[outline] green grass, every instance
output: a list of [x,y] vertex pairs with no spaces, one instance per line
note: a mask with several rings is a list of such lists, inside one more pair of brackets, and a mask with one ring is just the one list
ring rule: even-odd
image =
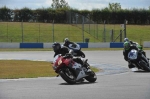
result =
[[[53,40],[57,42],[63,42],[63,39],[67,37],[72,41],[77,42],[83,42],[83,38],[88,38],[91,40],[88,42],[101,42],[103,41],[104,25],[102,24],[94,25],[96,24],[91,24],[89,30],[89,25],[87,24],[84,25],[84,28],[85,32],[82,31],[82,25],[78,25],[80,24],[76,25],[78,26],[66,24],[54,24],[54,35],[53,34],[53,25],[50,23],[28,23],[24,22],[22,26],[22,24],[21,22],[0,22],[0,42],[42,42],[53,42]],[[150,41],[150,25],[127,25],[126,28],[127,33],[127,37],[132,40],[140,43],[141,45],[143,42],[144,41]],[[119,31],[123,29],[120,26],[120,24],[107,24],[105,25],[106,37],[106,42],[110,42],[110,30],[114,29],[114,39],[118,36],[120,32]],[[96,29],[96,28],[98,28],[98,33]],[[119,39],[117,39],[117,42],[119,42]],[[22,27],[24,28],[22,30],[21,26]],[[54,36],[54,40],[53,37],[53,35]],[[23,35],[23,40],[22,38]],[[90,34],[89,32],[90,30]]]
[[142,44],[144,40],[145,41],[150,41],[150,25],[127,25],[127,37],[132,40],[135,41],[136,41]]
[[[0,22],[0,42],[32,42],[53,42],[53,27],[51,23],[23,23],[23,26],[22,26],[20,22]],[[61,42],[63,42],[63,39],[67,37],[71,39],[69,40],[74,40],[80,42],[82,42],[82,31],[81,29],[74,26],[69,25],[65,24],[55,24],[54,27],[54,41]],[[94,41],[95,39],[96,38],[90,37],[90,35],[86,33],[84,34],[85,38],[89,37],[90,39]],[[22,33],[23,35],[23,40],[22,37]],[[23,27],[23,30],[22,29],[21,27]]]
[[[53,71],[52,64],[50,62],[40,61],[36,61],[20,60],[0,60],[0,79],[10,79],[25,78],[30,78],[45,77],[53,77],[57,75],[54,70]],[[92,70],[96,72],[97,72],[99,71],[100,70],[94,67],[91,67]]]
[[45,77],[49,76],[49,77],[54,76],[57,74],[53,71],[55,70],[52,70],[51,64],[49,62],[37,61],[31,61],[21,60],[23,61],[19,60],[0,60],[0,78],[6,79],[21,78],[26,78],[41,77]]

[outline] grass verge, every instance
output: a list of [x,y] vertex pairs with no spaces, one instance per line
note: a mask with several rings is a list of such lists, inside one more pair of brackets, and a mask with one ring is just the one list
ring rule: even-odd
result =
[[[42,61],[37,61],[21,60],[0,60],[0,79],[11,79],[26,78],[30,78],[45,77],[53,77],[57,75],[54,70],[53,71],[52,64],[50,62]],[[99,71],[100,70],[94,67],[91,67],[92,70],[96,72],[97,72]]]

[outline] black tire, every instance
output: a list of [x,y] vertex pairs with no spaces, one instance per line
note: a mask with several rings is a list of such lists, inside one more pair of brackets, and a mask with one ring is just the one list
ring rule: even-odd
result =
[[76,82],[75,76],[73,74],[70,70],[69,68],[64,68],[62,69],[61,69],[59,73],[62,78],[69,84],[75,84]]
[[150,67],[149,63],[147,63],[142,57],[141,60],[140,64],[143,68],[144,70],[150,72]]
[[90,73],[89,76],[85,77],[86,80],[93,83],[94,82],[97,80],[97,76],[96,76],[95,72],[91,71],[92,72],[88,72]]

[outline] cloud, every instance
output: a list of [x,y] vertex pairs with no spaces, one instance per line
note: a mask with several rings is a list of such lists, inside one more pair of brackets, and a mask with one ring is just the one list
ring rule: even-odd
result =
[[[120,3],[122,8],[148,8],[150,5],[150,4],[149,0],[132,0],[132,3],[131,0],[66,0],[64,1],[68,2],[69,6],[72,8],[78,9],[81,10],[85,9],[90,10],[95,9],[99,9],[103,8],[108,7],[108,4],[111,3]],[[52,1],[53,0],[0,0],[0,7],[7,6],[8,8],[15,9],[17,8],[20,9],[24,7],[27,7],[31,9],[44,8],[42,7],[46,8],[51,7]]]
[[80,10],[84,9],[91,10],[97,8],[103,8],[108,6],[108,2],[111,0],[67,0],[67,1],[72,8],[75,8]]
[[10,1],[6,0],[0,0],[0,7],[4,6],[8,6],[6,7],[14,9],[16,8],[20,8],[18,9],[25,7],[27,7],[33,9],[41,8],[42,7],[46,8],[51,6],[52,1],[50,0],[8,0]]

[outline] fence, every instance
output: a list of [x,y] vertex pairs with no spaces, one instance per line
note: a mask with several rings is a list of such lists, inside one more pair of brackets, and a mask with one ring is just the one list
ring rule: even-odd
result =
[[[52,28],[51,24],[43,23],[33,23],[17,22],[0,22],[0,42],[50,42],[50,40],[46,37],[51,37],[52,31],[51,33],[51,28]],[[47,39],[44,39],[45,38]]]
[[83,43],[87,38],[86,39],[85,34],[87,34],[91,36],[95,39],[94,42],[96,41],[101,42],[121,42],[124,37],[126,37],[126,19],[123,23],[119,24],[107,24],[109,23],[105,21],[105,20],[100,23],[102,24],[96,24],[98,23],[91,20],[90,19],[88,15],[86,16],[81,15],[77,13],[72,12],[68,12],[67,15],[67,23],[77,27],[78,28],[82,30],[82,35]]
[[51,23],[46,23],[28,22],[0,22],[0,42],[39,42],[37,43],[44,42],[63,42],[64,38],[68,37],[71,41],[78,42],[115,42],[113,41],[118,42],[122,41],[118,38],[117,38],[119,34],[120,36],[120,31],[122,28],[121,29],[120,24],[107,24],[107,22],[105,21],[100,24],[98,24],[87,17],[79,14],[78,13],[68,12],[67,15],[67,22],[64,24],[55,24],[55,20]]

